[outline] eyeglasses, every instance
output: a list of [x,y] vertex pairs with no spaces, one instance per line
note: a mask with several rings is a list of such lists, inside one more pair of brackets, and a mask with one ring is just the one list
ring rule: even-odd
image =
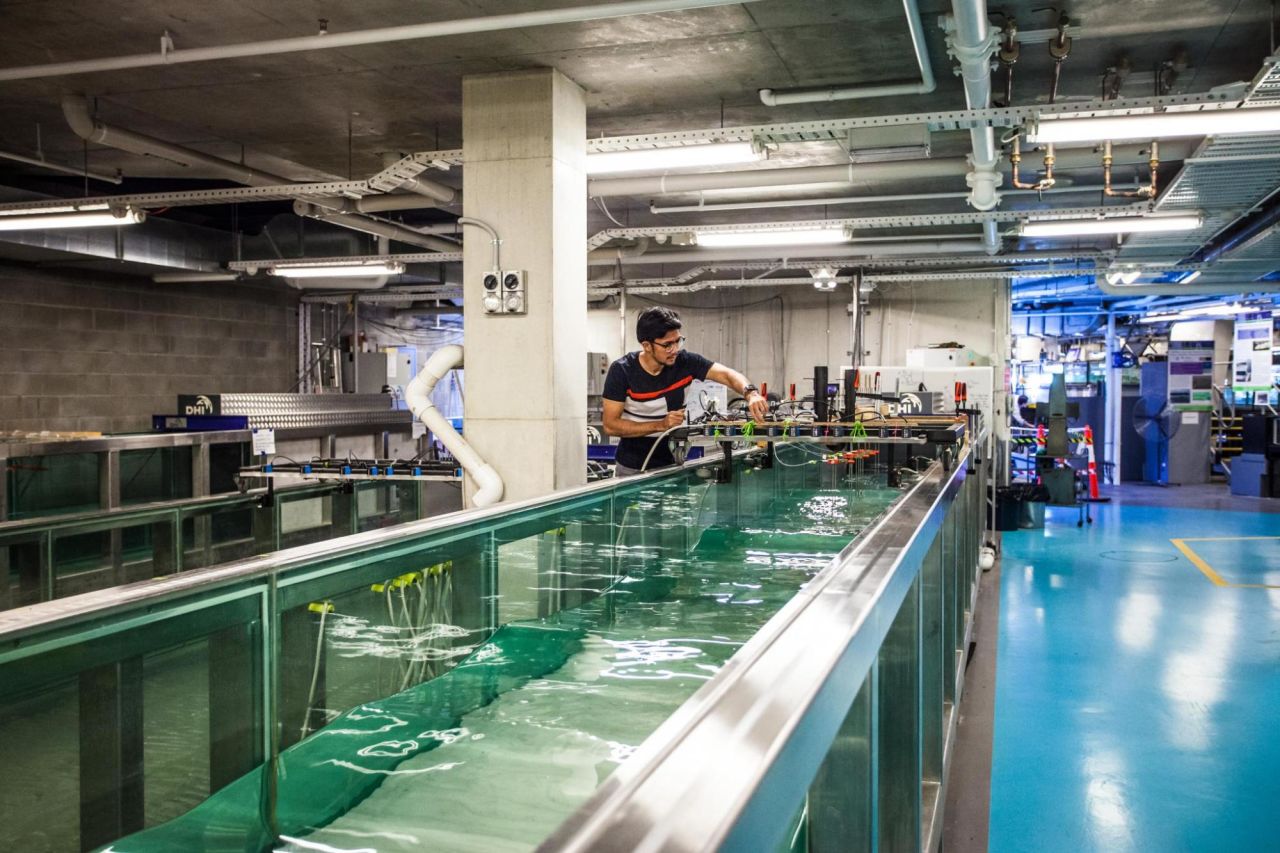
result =
[[650,342],[657,348],[660,348],[666,352],[670,352],[683,346],[687,339],[683,336],[679,336],[675,341],[665,342],[654,341]]

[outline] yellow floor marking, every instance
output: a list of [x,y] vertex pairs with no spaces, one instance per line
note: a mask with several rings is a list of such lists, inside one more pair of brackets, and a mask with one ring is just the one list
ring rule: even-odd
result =
[[1229,536],[1225,537],[1191,537],[1183,538],[1177,541],[1189,542],[1210,541],[1247,541],[1270,540],[1280,540],[1280,536]]
[[1198,555],[1185,543],[1195,541],[1233,541],[1276,540],[1280,538],[1276,536],[1257,536],[1253,537],[1210,537],[1175,539],[1169,541],[1214,584],[1221,587],[1279,589],[1279,585],[1259,584],[1244,584],[1230,583],[1225,580],[1203,559]]

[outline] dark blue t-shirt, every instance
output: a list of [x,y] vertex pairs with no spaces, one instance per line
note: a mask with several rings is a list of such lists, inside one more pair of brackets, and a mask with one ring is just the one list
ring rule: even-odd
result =
[[[606,377],[603,395],[605,399],[623,403],[622,419],[640,422],[662,421],[669,412],[684,408],[686,391],[693,380],[705,380],[713,362],[701,355],[682,350],[671,366],[666,366],[656,375],[651,374],[639,363],[639,352],[629,353],[612,363]],[[657,434],[651,436],[621,438],[617,450],[616,459],[619,464],[631,468],[640,468],[657,438]],[[665,441],[653,453],[646,470],[674,464],[674,459]]]

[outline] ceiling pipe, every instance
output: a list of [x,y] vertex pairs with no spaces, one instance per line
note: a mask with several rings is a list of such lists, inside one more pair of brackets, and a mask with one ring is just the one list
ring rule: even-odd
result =
[[985,249],[983,241],[976,240],[951,240],[871,243],[858,243],[840,246],[751,247],[728,249],[693,249],[682,251],[648,252],[639,256],[619,257],[615,249],[597,249],[588,254],[588,266],[606,266],[618,263],[625,265],[655,265],[669,263],[696,263],[741,260],[782,259],[787,261],[852,257],[888,257],[939,254],[982,253]]
[[438,200],[416,193],[394,193],[396,194],[377,195],[354,198],[331,197],[325,198],[309,198],[308,201],[337,212],[354,213],[375,213],[393,211],[435,208],[439,206]]
[[776,90],[767,88],[759,90],[760,100],[767,106],[895,96],[929,94],[936,90],[936,82],[924,38],[919,10],[915,0],[902,0],[914,53],[921,79],[920,83],[834,87],[811,87]]
[[[971,168],[969,158],[928,158],[916,160],[837,165],[742,169],[726,171],[595,179],[588,181],[589,198],[603,198],[627,196],[654,196],[708,191],[765,188],[797,189],[810,184],[866,185],[876,183],[966,176]],[[1089,148],[1059,150],[1055,167],[1057,171],[1098,168],[1098,156]],[[1147,164],[1147,145],[1127,145],[1115,148],[1116,161],[1126,165]],[[1167,144],[1163,146],[1168,160],[1185,159],[1191,148],[1186,143],[1172,149]],[[997,173],[994,184],[998,185],[1003,178]]]
[[438,205],[449,205],[458,200],[458,191],[451,187],[416,177],[411,177],[400,186],[414,193],[431,199]]
[[118,171],[115,175],[106,175],[53,163],[44,160],[6,151],[0,151],[0,159],[5,159],[64,174],[72,175],[78,177],[85,177],[95,180],[119,185],[124,180]]
[[238,273],[230,272],[193,272],[189,273],[157,273],[152,275],[152,281],[156,283],[193,283],[237,281],[240,277]]
[[430,249],[434,251],[453,252],[458,250],[458,244],[437,238],[406,227],[376,220],[354,214],[332,212],[314,205],[306,201],[298,200],[294,202],[294,213],[299,216],[308,217],[404,243]]
[[344,32],[329,32],[323,35],[269,40],[211,47],[170,50],[161,52],[0,69],[0,81],[32,79],[237,58],[251,58],[297,52],[332,49],[542,26],[750,3],[759,0],[632,0],[620,2],[419,24]]
[[[987,109],[990,105],[991,77],[990,55],[998,43],[989,29],[985,0],[952,0],[952,16],[944,20],[944,28],[949,30],[950,52],[956,57],[964,84],[967,108],[972,109]],[[970,129],[972,169],[966,177],[971,190],[969,204],[978,210],[992,210],[1000,203],[998,189],[1004,178],[998,168],[1000,155],[992,127],[980,127]]]
[[[105,124],[91,116],[87,99],[81,96],[67,95],[62,100],[63,113],[71,129],[82,139],[144,156],[157,156],[190,167],[198,167],[215,176],[250,186],[278,186],[293,183],[290,179],[170,143],[153,137]],[[367,226],[357,227],[360,211],[348,211],[349,198],[309,198],[310,205],[338,212],[347,211],[352,215],[347,218],[330,220],[342,226],[371,233],[380,233]],[[436,203],[451,203],[456,197],[456,190],[433,182],[412,178],[402,186],[420,196],[432,199]]]
[[75,95],[65,95],[62,100],[63,114],[72,131],[82,139],[144,156],[156,156],[189,167],[200,167],[212,175],[250,186],[275,186],[292,183],[290,179],[160,140],[156,138],[111,126],[92,118],[86,97]]
[[[650,203],[650,211],[654,214],[697,212],[711,212],[776,208],[862,204],[895,203],[967,198],[968,193],[963,191],[943,192],[795,199],[763,200],[736,202],[720,202],[662,206]],[[1102,185],[1090,186],[1059,186],[1041,191],[1031,190],[1009,190],[1003,195],[1027,195],[1079,193],[1102,193]],[[1059,179],[1059,184],[1069,184],[1070,178]]]
[[907,161],[745,170],[623,178],[597,179],[588,181],[588,194],[590,198],[655,195],[713,190],[771,187],[793,187],[809,184],[846,184],[876,180],[903,180],[956,176],[965,172],[966,162],[958,157]]

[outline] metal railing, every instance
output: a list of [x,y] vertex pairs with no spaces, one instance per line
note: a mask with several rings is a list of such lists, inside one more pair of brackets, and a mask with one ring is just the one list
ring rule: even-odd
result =
[[[965,452],[950,471],[935,462],[881,519],[849,545],[603,783],[592,800],[545,842],[541,849],[772,849],[793,826],[805,827],[811,850],[936,849],[975,589],[986,471]],[[12,766],[44,790],[45,813],[79,814],[78,843],[86,850],[142,828],[142,718],[143,698],[160,688],[173,655],[193,657],[208,680],[207,705],[195,730],[185,731],[175,761],[199,765],[204,797],[256,771],[273,776],[285,748],[305,734],[328,689],[330,707],[351,707],[389,695],[380,685],[349,677],[346,684],[318,667],[315,621],[332,607],[383,606],[368,590],[398,576],[448,565],[457,590],[448,619],[476,640],[511,619],[551,613],[591,596],[591,589],[548,589],[549,576],[531,584],[536,599],[513,604],[498,593],[503,543],[537,542],[570,526],[582,545],[616,552],[623,532],[691,547],[696,532],[681,525],[628,518],[651,488],[708,488],[693,470],[712,464],[702,460],[680,470],[598,483],[531,501],[457,513],[257,558],[0,613],[0,709],[43,703],[30,730],[45,738],[67,706],[80,708],[79,784],[67,793],[44,777],[68,773],[67,766]],[[737,477],[720,504],[765,506],[773,499],[758,477]],[[186,809],[197,804],[159,784],[144,798]],[[86,785],[101,795],[85,800]]]
[[[957,468],[947,472],[937,463],[876,527],[862,535],[741,649],[733,662],[685,703],[540,850],[779,850],[790,827],[805,826],[810,851],[938,850],[943,806],[976,592],[986,473],[966,452]],[[789,824],[778,817],[794,814],[802,818]]]

